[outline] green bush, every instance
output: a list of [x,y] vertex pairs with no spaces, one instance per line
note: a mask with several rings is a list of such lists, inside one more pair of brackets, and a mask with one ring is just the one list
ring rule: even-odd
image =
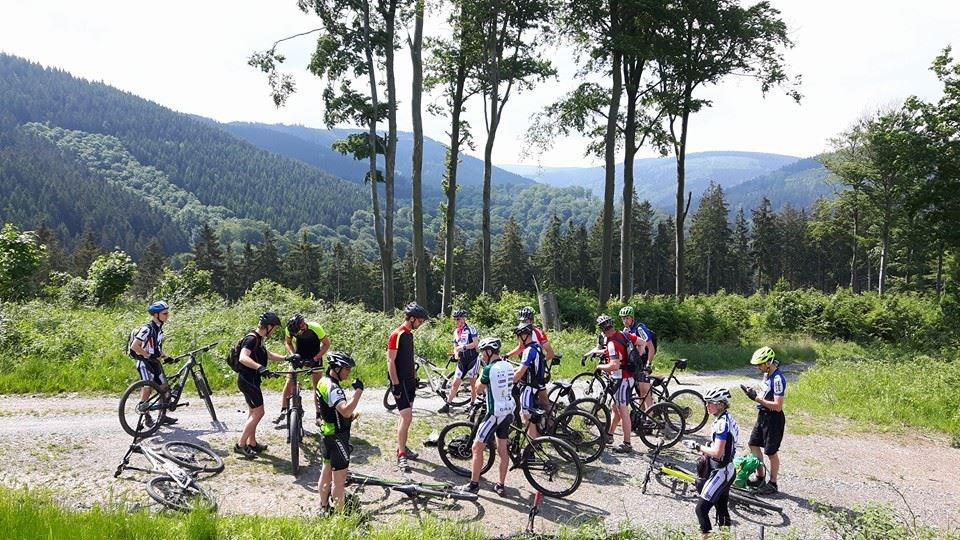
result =
[[114,252],[100,256],[92,262],[88,272],[88,285],[90,289],[90,295],[97,305],[111,304],[130,287],[137,273],[137,266],[127,254],[121,251]]
[[169,268],[165,268],[156,287],[151,296],[157,299],[164,299],[171,303],[178,304],[183,304],[211,297],[213,293],[210,271],[198,269],[193,261],[189,261],[181,271],[174,271]]

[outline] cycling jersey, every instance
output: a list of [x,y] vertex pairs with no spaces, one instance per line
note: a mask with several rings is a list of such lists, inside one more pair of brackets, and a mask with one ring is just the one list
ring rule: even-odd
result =
[[527,343],[522,353],[521,365],[528,367],[521,381],[525,386],[538,389],[542,388],[545,383],[545,369],[544,354],[539,343],[532,342]]
[[[765,374],[762,383],[762,391],[758,394],[763,400],[772,401],[775,396],[784,396],[786,387],[786,380],[781,370],[778,367],[772,374]],[[763,411],[767,410],[763,405],[757,404],[757,409]]]
[[513,395],[513,384],[514,368],[508,361],[496,360],[484,367],[480,380],[482,384],[486,385],[486,392],[487,414],[494,416],[504,416],[513,412],[516,405]]
[[715,419],[712,429],[712,441],[724,440],[726,443],[723,456],[719,459],[710,458],[710,465],[712,469],[717,469],[725,467],[733,463],[736,453],[736,443],[739,438],[739,427],[734,418],[726,411]]
[[396,372],[399,382],[409,382],[415,380],[414,352],[413,337],[409,329],[402,324],[389,336],[387,344],[387,350],[393,350],[397,351],[395,359]]
[[162,326],[157,324],[151,319],[134,331],[130,343],[134,340],[140,341],[143,349],[147,354],[146,358],[142,358],[134,352],[132,348],[128,348],[128,352],[132,358],[140,360],[147,360],[153,357],[157,357],[162,355],[162,342],[164,337]]
[[[263,338],[255,332],[250,332],[243,340],[241,344],[241,349],[247,349],[251,358],[255,362],[261,366],[266,366],[268,362],[267,350],[263,345]],[[259,376],[257,373],[258,369],[253,369],[241,363],[240,364],[240,373],[244,373],[250,375],[255,375],[259,382]]]
[[344,433],[349,433],[350,425],[349,418],[342,416],[336,408],[339,403],[346,400],[345,395],[338,381],[329,376],[325,376],[318,383],[316,391],[319,397],[320,411],[322,420],[321,431],[322,435],[327,436],[332,436]]
[[[466,323],[462,328],[454,328],[453,333],[453,345],[464,347],[480,337],[475,327]],[[464,353],[471,351],[476,355],[476,348],[472,349],[464,349]]]
[[322,345],[322,340],[326,337],[326,333],[322,326],[313,322],[307,321],[307,328],[299,335],[291,335],[289,329],[285,329],[285,337],[292,339],[295,349],[295,353],[305,360],[312,360],[320,352]]
[[634,377],[632,373],[623,367],[627,360],[627,339],[636,347],[641,346],[640,339],[635,335],[630,333],[616,332],[611,339],[607,339],[606,348],[607,355],[611,360],[615,359],[619,360],[622,368],[610,372],[611,378],[617,379]]
[[548,343],[549,339],[546,333],[538,327],[534,326],[533,328],[533,332],[531,336],[534,343],[540,343],[538,344]]

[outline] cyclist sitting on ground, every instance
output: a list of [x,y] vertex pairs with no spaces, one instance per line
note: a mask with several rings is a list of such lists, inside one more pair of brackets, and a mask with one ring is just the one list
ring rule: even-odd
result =
[[490,336],[482,340],[478,347],[485,363],[480,379],[479,390],[486,392],[486,416],[477,430],[472,449],[471,481],[461,489],[476,494],[479,490],[479,481],[486,447],[492,443],[495,435],[497,443],[497,453],[499,461],[499,481],[494,486],[494,492],[504,497],[506,476],[509,464],[508,447],[508,438],[516,404],[513,395],[515,369],[511,364],[500,357],[501,340]]
[[[773,494],[778,492],[778,476],[780,461],[778,452],[782,441],[785,429],[785,416],[783,410],[786,382],[774,352],[770,347],[762,347],[753,353],[750,364],[757,366],[758,370],[763,373],[762,390],[758,393],[755,389],[740,385],[749,398],[757,403],[758,417],[749,439],[750,451],[762,462],[757,472],[758,494]],[[764,484],[765,468],[763,461],[763,454],[769,459],[769,480]]]
[[[154,382],[160,386],[162,392],[169,395],[169,387],[163,370],[162,363],[170,363],[174,360],[162,352],[163,332],[163,326],[169,317],[169,307],[164,301],[155,301],[146,308],[151,319],[133,331],[128,342],[128,354],[136,361],[135,366],[142,380]],[[145,402],[150,396],[152,392],[149,386],[144,386],[141,391],[140,403]],[[166,414],[160,423],[165,424],[174,424],[178,420]],[[145,427],[152,427],[154,423],[148,411],[144,416]]]
[[354,379],[352,385],[354,392],[350,400],[346,399],[341,383],[349,378],[355,362],[347,353],[336,351],[330,353],[325,377],[321,379],[316,388],[322,421],[321,428],[323,439],[323,466],[319,481],[318,490],[321,508],[327,508],[331,498],[336,511],[343,509],[345,484],[349,471],[351,449],[350,440],[350,431],[356,408],[363,392],[364,386],[360,379]]
[[[726,388],[715,387],[708,390],[704,396],[709,413],[716,417],[712,430],[712,439],[710,445],[702,446],[692,441],[685,441],[685,445],[700,452],[706,461],[706,477],[698,478],[697,485],[700,496],[697,503],[696,512],[700,527],[702,540],[708,539],[711,528],[709,513],[711,507],[716,506],[717,524],[721,527],[729,528],[731,523],[728,507],[729,490],[735,478],[734,461],[736,453],[736,444],[739,437],[739,428],[735,420],[728,411],[732,397]],[[704,467],[698,466],[698,474]]]
[[412,407],[415,397],[417,382],[414,359],[415,355],[412,333],[429,319],[429,315],[425,308],[412,301],[404,307],[404,321],[388,338],[387,353],[388,382],[399,412],[397,432],[397,466],[403,473],[409,470],[408,459],[416,459],[418,455],[407,447],[408,434],[412,419]]
[[644,324],[635,318],[636,312],[632,306],[625,306],[618,313],[624,326],[623,332],[635,335],[645,343],[639,345],[641,352],[641,357],[645,363],[644,367],[635,376],[637,396],[644,399],[644,410],[649,409],[653,403],[653,397],[650,391],[649,373],[653,372],[654,360],[657,349],[655,334]]
[[527,432],[533,438],[539,437],[539,432],[535,422],[530,421],[533,411],[538,408],[537,395],[544,390],[545,382],[545,365],[544,352],[539,343],[533,341],[533,325],[529,323],[520,323],[514,331],[518,341],[518,345],[522,350],[521,362],[513,378],[513,384],[519,384],[521,389],[520,400],[521,417],[527,425]]
[[598,365],[597,369],[608,373],[612,381],[613,404],[611,413],[610,431],[607,435],[607,440],[612,443],[617,425],[622,427],[624,440],[622,444],[613,449],[618,453],[632,453],[630,403],[634,381],[633,374],[625,368],[628,352],[628,340],[637,348],[642,345],[637,337],[631,334],[618,331],[614,326],[613,320],[608,315],[600,315],[597,319],[597,324],[606,339],[606,356],[608,362]]
[[[309,368],[322,367],[323,356],[330,348],[331,344],[330,340],[322,326],[314,322],[305,320],[302,314],[297,313],[290,317],[285,327],[285,346],[290,355],[296,354],[300,356],[302,366]],[[289,374],[282,393],[281,411],[274,423],[279,424],[285,421],[290,397],[293,390],[295,374]],[[311,373],[312,384],[311,388],[315,388],[322,376],[321,371]],[[316,424],[320,425],[322,421],[317,395],[314,393],[315,408],[317,413]]]
[[453,331],[454,355],[458,362],[451,388],[447,396],[447,402],[437,411],[441,413],[448,413],[450,409],[450,403],[458,393],[463,379],[467,379],[471,387],[471,404],[475,401],[477,394],[476,380],[480,365],[477,347],[479,340],[479,335],[476,328],[466,322],[467,312],[463,309],[454,310],[452,315],[455,320],[456,326]]
[[279,376],[266,368],[269,359],[278,362],[286,361],[285,357],[267,350],[263,342],[267,338],[282,324],[279,318],[274,312],[265,312],[260,316],[258,327],[246,335],[241,344],[237,384],[238,388],[243,394],[249,410],[239,441],[234,447],[234,451],[246,457],[252,458],[266,450],[267,446],[256,442],[256,429],[264,414],[264,401],[261,389],[262,378]]

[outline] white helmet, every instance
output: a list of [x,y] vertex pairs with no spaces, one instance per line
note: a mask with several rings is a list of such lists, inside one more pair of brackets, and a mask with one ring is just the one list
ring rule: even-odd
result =
[[729,407],[732,397],[728,389],[721,387],[711,387],[704,395],[704,402],[722,402]]

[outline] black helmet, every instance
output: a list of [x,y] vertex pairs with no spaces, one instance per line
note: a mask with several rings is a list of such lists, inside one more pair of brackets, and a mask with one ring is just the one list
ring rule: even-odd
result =
[[463,309],[458,309],[454,311],[453,310],[452,317],[455,318],[467,317],[468,313],[467,310]]
[[269,325],[278,326],[282,325],[280,319],[276,313],[268,311],[262,314],[259,319],[259,326],[267,326]]
[[301,325],[305,320],[302,314],[296,313],[288,319],[286,326],[287,330],[291,335],[295,335],[299,330]]
[[524,335],[531,335],[533,332],[533,325],[530,323],[521,323],[514,329],[514,333],[517,337]]
[[529,306],[525,306],[518,311],[518,319],[522,321],[523,320],[528,320],[532,321],[534,317],[534,313],[533,308]]
[[333,351],[328,354],[328,364],[330,368],[335,368],[344,367],[353,368],[357,365],[354,360],[348,353],[340,351]]
[[424,319],[428,319],[430,318],[427,310],[415,302],[411,302],[405,306],[403,310],[405,317],[411,317]]
[[605,330],[614,326],[613,320],[607,314],[603,314],[598,316],[596,321],[598,326],[601,330]]

